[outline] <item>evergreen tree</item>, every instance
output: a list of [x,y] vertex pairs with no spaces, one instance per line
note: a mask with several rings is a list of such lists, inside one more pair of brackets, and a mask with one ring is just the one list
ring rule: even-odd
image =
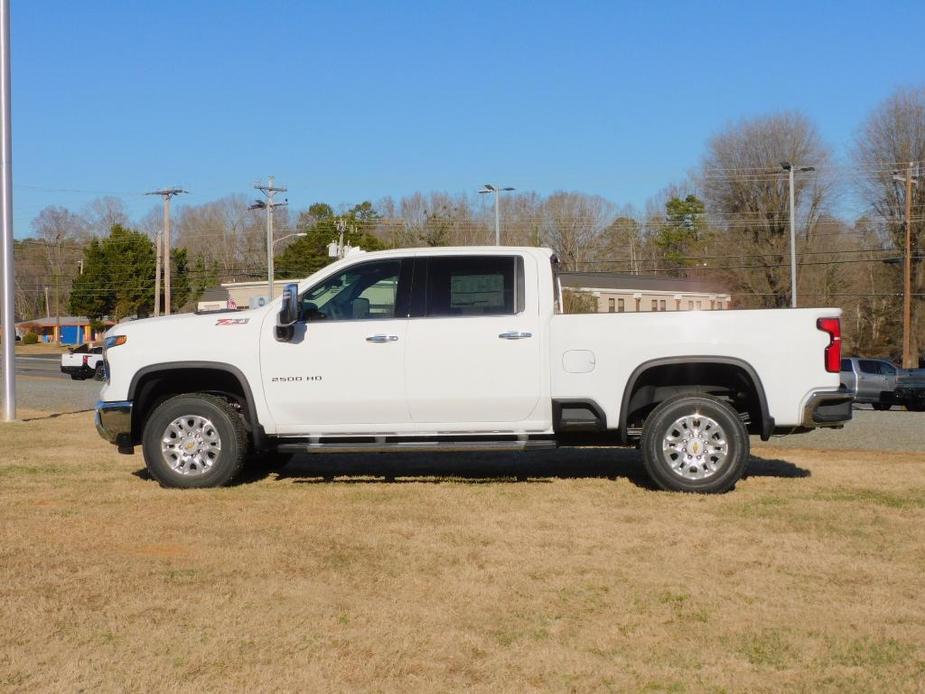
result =
[[370,228],[380,217],[370,202],[363,202],[350,209],[346,214],[337,216],[329,205],[322,203],[316,203],[300,214],[297,224],[298,231],[307,234],[289,245],[275,260],[276,276],[281,279],[306,277],[334,260],[328,255],[328,244],[339,239],[338,220],[345,223],[344,244],[366,250],[379,250],[384,247],[380,240],[370,233]]
[[[98,320],[106,316],[117,320],[127,316],[145,317],[152,312],[154,296],[155,246],[146,235],[115,223],[106,239],[94,239],[84,248],[84,271],[73,280],[70,301],[70,312]],[[184,306],[194,293],[190,281],[186,249],[173,249],[172,254],[171,306],[174,311]]]

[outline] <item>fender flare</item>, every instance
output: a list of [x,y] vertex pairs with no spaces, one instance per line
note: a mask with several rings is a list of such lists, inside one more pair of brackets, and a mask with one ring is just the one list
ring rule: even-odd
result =
[[733,357],[709,355],[693,355],[659,358],[647,361],[637,366],[631,374],[626,384],[621,402],[619,425],[619,431],[625,432],[630,398],[636,383],[642,373],[654,367],[689,364],[719,364],[735,366],[742,369],[750,379],[757,395],[762,417],[761,439],[765,441],[769,439],[774,429],[774,420],[769,411],[766,397],[762,382],[754,368],[745,361]]
[[230,374],[235,377],[241,387],[245,401],[246,418],[255,436],[263,437],[263,430],[257,418],[255,402],[251,388],[247,379],[241,370],[234,366],[223,362],[195,361],[174,361],[151,364],[140,369],[133,375],[128,391],[128,400],[134,401],[138,385],[143,378],[154,373],[182,370],[191,370],[206,369],[222,371]]

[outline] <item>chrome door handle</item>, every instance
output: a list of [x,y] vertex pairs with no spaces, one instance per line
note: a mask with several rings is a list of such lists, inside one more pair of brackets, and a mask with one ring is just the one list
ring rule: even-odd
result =
[[518,340],[532,337],[532,333],[523,331],[510,331],[502,333],[497,336],[501,339],[514,340]]
[[386,335],[379,334],[366,337],[366,342],[378,343],[396,342],[399,339],[397,335]]

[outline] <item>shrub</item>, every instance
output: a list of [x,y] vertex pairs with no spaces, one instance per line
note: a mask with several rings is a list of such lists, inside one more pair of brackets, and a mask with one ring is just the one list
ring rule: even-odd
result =
[[29,332],[24,335],[22,339],[22,344],[26,345],[37,344],[39,341],[39,336],[33,332]]

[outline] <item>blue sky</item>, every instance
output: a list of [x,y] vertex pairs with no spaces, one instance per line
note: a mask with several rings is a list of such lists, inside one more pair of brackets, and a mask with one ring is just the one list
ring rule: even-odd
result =
[[612,2],[277,2],[115,1],[81,2],[13,0],[14,223],[17,237],[30,234],[29,221],[47,204],[61,204],[77,210],[99,194],[119,194],[138,217],[155,203],[139,192],[177,183],[191,190],[187,203],[201,203],[231,192],[250,192],[252,183],[271,174],[289,187],[289,204],[298,209],[318,200],[339,204],[422,191],[474,192],[486,180],[544,193],[575,189],[641,207],[647,198],[696,167],[709,136],[740,118],[787,109],[807,113],[839,157],[844,157],[863,118],[898,86],[925,85],[925,57],[919,35],[925,20],[925,2],[622,3]]

